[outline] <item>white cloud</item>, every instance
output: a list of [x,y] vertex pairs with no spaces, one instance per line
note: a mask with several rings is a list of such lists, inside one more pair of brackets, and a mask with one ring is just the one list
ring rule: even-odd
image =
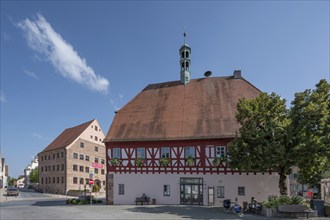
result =
[[5,95],[3,91],[0,91],[0,102],[7,102],[7,100]]
[[110,98],[109,101],[110,99],[110,103],[115,111],[119,110],[119,108],[113,99]]
[[27,41],[29,46],[33,49],[46,56],[47,58],[60,73],[61,75],[87,87],[91,90],[103,93],[107,93],[108,91],[109,81],[105,78],[99,75],[95,74],[94,70],[89,66],[87,64],[85,59],[79,56],[72,46],[72,45],[66,42],[51,26],[42,15],[38,14],[35,20],[26,19],[18,23],[18,26],[25,31]]
[[24,73],[30,77],[34,78],[38,80],[39,79],[35,73],[27,70],[24,70]]

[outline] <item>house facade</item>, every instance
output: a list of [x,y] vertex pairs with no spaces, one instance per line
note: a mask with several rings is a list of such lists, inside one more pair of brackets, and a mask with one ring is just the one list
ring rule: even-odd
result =
[[227,145],[235,136],[240,126],[235,120],[236,108],[239,98],[252,99],[259,95],[260,91],[242,77],[240,71],[236,70],[232,76],[224,77],[210,77],[210,72],[205,73],[206,78],[190,79],[190,60],[191,50],[184,40],[184,45],[179,49],[180,59],[180,81],[167,82],[149,85],[115,114],[113,121],[105,138],[107,162],[107,204],[135,204],[135,199],[145,193],[155,204],[211,205],[222,206],[224,198],[234,200],[236,196],[241,203],[248,201],[253,197],[260,201],[265,200],[272,194],[279,194],[278,183],[278,175],[274,173],[240,172],[229,168],[226,163],[228,149]]
[[30,177],[29,178],[31,171],[38,168],[38,156],[35,156],[33,160],[31,162],[24,170],[25,181],[24,183],[26,187],[31,186],[29,185],[34,185],[32,182],[31,184]]
[[1,153],[0,156],[0,188],[4,188],[8,186],[8,167],[5,162],[5,158],[1,156]]
[[95,119],[74,127],[65,130],[51,143],[41,152],[38,154],[39,166],[39,189],[49,193],[67,194],[71,190],[79,190],[83,191],[86,188],[90,190],[87,183],[89,179],[93,179],[98,186],[101,193],[105,191],[105,147],[103,143],[104,138],[104,134],[97,120]]

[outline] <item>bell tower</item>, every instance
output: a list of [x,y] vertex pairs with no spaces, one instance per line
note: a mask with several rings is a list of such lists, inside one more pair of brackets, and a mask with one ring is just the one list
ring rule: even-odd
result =
[[191,49],[186,43],[186,33],[184,33],[184,43],[181,47],[179,51],[180,55],[180,79],[181,83],[185,85],[189,83],[190,81],[190,63],[191,63],[190,59]]

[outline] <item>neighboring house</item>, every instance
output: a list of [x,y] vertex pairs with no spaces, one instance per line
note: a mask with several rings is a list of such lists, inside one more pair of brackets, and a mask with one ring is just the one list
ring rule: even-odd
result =
[[16,184],[17,187],[20,188],[24,188],[25,184],[25,176],[20,177],[22,178],[17,179]]
[[206,78],[190,79],[190,47],[185,43],[180,49],[180,81],[167,82],[149,85],[115,114],[113,121],[104,141],[106,145],[107,155],[107,204],[134,204],[136,198],[145,193],[153,203],[162,204],[207,205],[222,206],[225,198],[233,200],[238,196],[240,204],[250,201],[253,196],[259,201],[266,200],[269,195],[279,194],[278,182],[279,178],[276,173],[240,172],[236,170],[231,170],[221,158],[225,158],[228,151],[227,144],[234,138],[239,126],[235,117],[238,100],[243,98],[250,99],[257,97],[260,93],[258,89],[242,77],[240,70],[235,70],[233,76],[223,77],[210,77],[210,71],[205,73]]
[[83,190],[91,175],[99,187],[101,192],[105,192],[105,147],[103,143],[104,138],[104,134],[97,120],[95,119],[74,127],[66,129],[51,143],[41,152],[38,154],[39,168],[39,188],[45,192],[52,193],[65,194],[70,190]]
[[0,152],[0,188],[3,188],[8,186],[8,167],[5,162],[5,158],[2,157]]
[[30,162],[32,163],[28,165],[24,170],[25,182],[25,186],[28,187],[30,185],[34,185],[30,182],[30,178],[29,178],[31,171],[37,168],[38,166],[38,156],[37,156]]

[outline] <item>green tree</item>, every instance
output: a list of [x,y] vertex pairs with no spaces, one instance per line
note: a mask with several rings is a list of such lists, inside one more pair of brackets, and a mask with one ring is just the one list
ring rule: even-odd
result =
[[282,195],[286,194],[286,175],[290,173],[290,169],[294,162],[290,156],[291,152],[289,141],[289,136],[286,130],[289,125],[288,111],[286,108],[286,101],[274,93],[269,95],[266,93],[261,93],[259,96],[251,100],[242,100],[238,101],[236,118],[241,126],[235,139],[228,144],[229,165],[234,169],[236,169],[242,172],[251,172],[255,171],[264,172],[268,172],[270,171],[279,173],[279,188]]
[[320,80],[315,89],[313,90],[308,89],[303,92],[297,93],[295,95],[295,99],[291,102],[292,106],[290,110],[290,117],[292,121],[290,128],[290,132],[292,135],[292,139],[294,155],[296,159],[296,164],[299,168],[299,178],[300,182],[312,185],[317,185],[324,174],[329,169],[330,157],[330,86],[326,80]]
[[7,182],[9,187],[10,186],[14,186],[16,183],[17,179],[16,178],[8,177]]
[[38,167],[34,168],[36,169],[31,170],[30,175],[29,173],[29,178],[31,183],[38,183],[39,181],[39,176]]

